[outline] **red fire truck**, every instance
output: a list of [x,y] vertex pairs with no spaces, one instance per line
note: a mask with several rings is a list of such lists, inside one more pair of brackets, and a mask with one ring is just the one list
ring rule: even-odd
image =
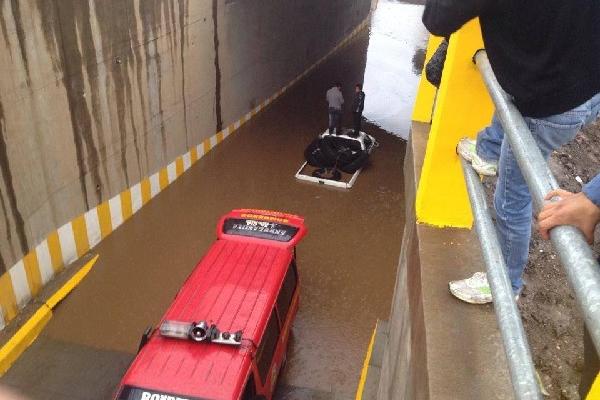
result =
[[302,217],[273,211],[243,209],[235,210],[221,218],[218,226],[217,239],[185,282],[157,328],[147,332],[137,355],[117,390],[115,400],[206,400],[272,399],[278,375],[286,361],[286,352],[291,326],[298,307],[299,291],[295,252],[295,247],[307,231]]

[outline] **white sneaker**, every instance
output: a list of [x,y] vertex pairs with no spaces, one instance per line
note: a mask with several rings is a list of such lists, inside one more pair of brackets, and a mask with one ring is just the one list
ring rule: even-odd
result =
[[476,150],[476,141],[472,139],[466,137],[461,139],[460,140],[456,149],[457,153],[467,161],[471,163],[473,167],[479,174],[487,176],[497,176],[497,162],[487,161],[478,156]]
[[459,140],[456,150],[459,155],[469,162],[473,162],[473,156],[476,155],[476,141],[468,137],[464,137]]
[[[462,280],[449,282],[449,289],[452,294],[459,299],[465,302],[473,304],[485,304],[493,302],[491,290],[487,278],[487,274],[484,272],[476,272],[472,277]],[[514,297],[516,303],[519,299],[521,294],[515,294]]]
[[459,299],[465,302],[473,304],[485,304],[490,303],[493,301],[490,287],[488,282],[486,273],[482,272],[476,272],[472,277],[462,280],[449,282],[449,289],[452,294]]

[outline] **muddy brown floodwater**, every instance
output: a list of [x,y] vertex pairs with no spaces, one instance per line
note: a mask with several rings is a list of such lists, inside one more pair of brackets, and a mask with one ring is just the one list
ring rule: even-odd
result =
[[301,305],[294,325],[288,363],[279,385],[279,398],[300,399],[350,399],[354,396],[366,348],[377,319],[388,317],[401,241],[404,214],[402,166],[405,142],[372,125],[365,125],[364,130],[375,136],[381,145],[351,191],[337,190],[295,181],[294,174],[301,163],[305,146],[326,127],[327,119],[324,92],[336,78],[343,81],[346,98],[350,98],[354,83],[363,80],[369,36],[365,31],[282,97],[207,155],[95,249],[101,258],[86,279],[57,309],[54,317],[41,337],[1,381],[20,390],[33,399],[107,400],[136,352],[140,336],[146,327],[157,323],[185,279],[213,241],[218,218],[229,210],[242,207],[280,210],[304,215],[311,232],[297,249],[301,281]]

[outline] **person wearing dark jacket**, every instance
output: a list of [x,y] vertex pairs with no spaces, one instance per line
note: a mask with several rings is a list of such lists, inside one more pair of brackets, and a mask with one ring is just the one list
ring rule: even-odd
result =
[[[422,21],[431,33],[442,36],[449,36],[473,18],[479,17],[486,51],[497,80],[523,115],[544,157],[548,158],[551,152],[571,140],[582,127],[596,120],[600,112],[600,0],[427,0]],[[494,200],[499,238],[514,293],[517,299],[523,287],[522,275],[528,257],[532,218],[531,196],[508,142],[504,140],[504,132],[498,118],[494,116],[492,124],[479,133],[476,143],[466,138],[460,140],[456,150],[482,175],[498,175]],[[479,304],[492,302],[492,297],[485,273],[479,272],[467,279],[449,282],[451,294],[464,301]]]
[[364,109],[365,98],[366,96],[362,89],[362,84],[356,84],[355,89],[355,96],[353,102],[352,110],[353,114],[354,136],[359,136],[361,128],[362,118],[362,113]]

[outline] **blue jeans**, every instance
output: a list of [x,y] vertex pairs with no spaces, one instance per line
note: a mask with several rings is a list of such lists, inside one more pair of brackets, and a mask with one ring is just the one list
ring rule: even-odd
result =
[[[532,221],[532,202],[530,193],[508,142],[504,140],[504,133],[498,118],[495,114],[491,125],[480,132],[477,139],[477,154],[486,161],[498,161],[498,180],[494,196],[494,206],[496,211],[497,229],[500,242],[514,292],[519,293],[523,286],[522,275],[528,258]],[[600,92],[583,104],[567,112],[545,118],[524,118],[546,161],[554,150],[571,141],[582,127],[595,121],[600,115]]]
[[341,134],[342,111],[338,109],[333,108],[329,108],[329,132],[330,134],[334,134],[334,130],[337,135]]

